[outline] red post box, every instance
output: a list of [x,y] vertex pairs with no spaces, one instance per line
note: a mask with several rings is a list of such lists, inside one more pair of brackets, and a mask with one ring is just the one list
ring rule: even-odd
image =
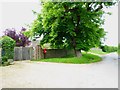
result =
[[43,53],[46,54],[47,50],[45,49],[43,49]]
[[47,51],[48,50],[44,49],[43,48],[44,58],[46,58],[46,55]]

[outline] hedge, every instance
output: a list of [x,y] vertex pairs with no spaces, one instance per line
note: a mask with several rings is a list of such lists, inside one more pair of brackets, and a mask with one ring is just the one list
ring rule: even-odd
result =
[[2,48],[2,57],[7,57],[9,59],[13,59],[14,52],[15,42],[13,39],[7,36],[3,36],[0,40],[0,45]]
[[106,46],[101,46],[102,51],[105,52],[109,52],[107,53],[112,52],[117,52],[118,50],[118,48],[113,46],[109,46],[105,45]]

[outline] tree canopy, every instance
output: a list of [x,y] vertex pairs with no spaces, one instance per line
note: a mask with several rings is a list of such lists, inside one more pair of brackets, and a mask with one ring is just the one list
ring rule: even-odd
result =
[[110,2],[43,2],[42,5],[42,12],[40,13],[38,13],[38,18],[34,21],[32,25],[31,30],[33,32],[33,36],[38,35],[40,36],[43,35],[43,38],[40,43],[42,45],[46,43],[50,43],[53,48],[61,48],[74,49],[75,51],[76,56],[80,56],[81,55],[77,53],[81,51],[82,50],[87,51],[91,48],[99,45],[100,44],[101,38],[103,38],[105,34],[104,30],[102,27],[103,23],[104,25],[104,20],[102,17],[105,12],[103,11],[103,7],[109,7],[115,4],[116,3]]

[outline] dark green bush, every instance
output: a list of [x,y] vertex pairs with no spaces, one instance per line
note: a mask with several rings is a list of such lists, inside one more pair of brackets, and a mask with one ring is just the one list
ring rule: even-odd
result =
[[5,56],[9,58],[7,59],[12,59],[14,54],[15,41],[11,38],[7,36],[3,36],[0,40],[0,44],[2,48],[2,57],[4,57]]
[[10,62],[4,62],[3,66],[7,66],[10,65]]
[[120,42],[118,45],[118,53],[120,56]]
[[2,64],[5,64],[3,63],[8,62],[8,57],[7,56],[3,56],[2,59]]
[[7,60],[10,59],[12,59],[14,54],[15,41],[11,38],[7,36],[2,36],[4,37],[0,38],[0,47],[2,48],[2,52],[1,63],[0,64],[3,66],[9,65],[11,63]]
[[109,46],[105,45],[106,46],[101,46],[102,51],[105,52],[117,52],[118,50],[118,48],[113,46]]

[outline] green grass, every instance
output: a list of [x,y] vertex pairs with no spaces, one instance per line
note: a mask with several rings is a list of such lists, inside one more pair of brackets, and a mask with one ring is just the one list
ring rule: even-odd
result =
[[118,48],[118,55],[120,55],[120,50]]
[[87,54],[83,53],[83,56],[79,58],[75,57],[71,57],[61,58],[50,58],[46,59],[34,60],[33,61],[47,62],[51,62],[62,63],[66,63],[79,64],[86,64],[98,62],[102,60],[101,57],[91,54]]
[[118,52],[117,50],[119,57],[120,55],[120,42],[118,45]]
[[100,50],[90,50],[89,52],[101,55],[109,54],[106,52],[104,52]]

